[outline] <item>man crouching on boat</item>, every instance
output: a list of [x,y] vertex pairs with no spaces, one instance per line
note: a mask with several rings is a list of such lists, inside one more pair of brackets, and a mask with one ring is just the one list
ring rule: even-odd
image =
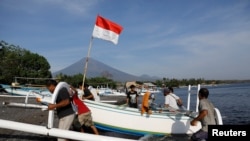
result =
[[[58,128],[60,129],[69,130],[71,126],[75,116],[75,112],[73,110],[71,104],[69,90],[68,92],[67,88],[64,87],[60,89],[58,95],[57,94],[56,104],[49,104],[48,106],[48,110],[55,110],[57,111],[57,115],[59,119],[59,123]],[[53,94],[54,91],[57,85],[57,82],[54,80],[48,80],[46,84],[47,89]],[[62,139],[58,138],[58,141],[67,141],[66,139]]]
[[164,108],[166,108],[170,111],[174,111],[172,112],[179,110],[179,106],[177,104],[176,100],[173,96],[169,95],[172,94],[169,92],[171,92],[168,88],[164,88],[163,92],[165,99],[165,104]]
[[78,96],[78,92],[74,87],[70,86],[71,91],[70,92],[72,100],[72,102],[77,108],[77,115],[74,121],[73,122],[73,126],[78,126],[79,123],[81,127],[80,126],[80,131],[83,132],[84,132],[84,127],[88,128],[89,126],[92,129],[93,133],[98,135],[99,133],[97,129],[94,124],[91,111],[83,101],[82,102]]

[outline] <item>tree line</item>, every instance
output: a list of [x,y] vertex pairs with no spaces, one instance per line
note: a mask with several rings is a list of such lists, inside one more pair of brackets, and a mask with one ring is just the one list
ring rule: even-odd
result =
[[[22,77],[43,78],[51,78],[50,65],[45,57],[42,56],[36,53],[33,53],[28,50],[25,49],[8,43],[4,41],[0,41],[0,82],[6,84],[4,83],[8,84],[14,81],[14,77]],[[39,80],[32,80],[34,82]],[[22,81],[24,80],[19,80]]]

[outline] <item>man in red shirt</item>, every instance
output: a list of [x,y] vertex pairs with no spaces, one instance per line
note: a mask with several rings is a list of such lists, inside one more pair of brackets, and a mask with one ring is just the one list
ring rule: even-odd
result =
[[83,126],[88,127],[90,127],[92,129],[93,133],[98,135],[99,133],[93,122],[91,112],[89,108],[84,104],[84,102],[79,99],[78,95],[77,90],[72,87],[71,86],[72,98],[73,104],[77,106],[77,110],[78,120],[81,126],[81,132],[84,132]]

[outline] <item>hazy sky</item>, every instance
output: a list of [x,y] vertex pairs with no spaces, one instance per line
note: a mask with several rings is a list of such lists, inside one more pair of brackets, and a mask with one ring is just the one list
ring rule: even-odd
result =
[[90,56],[95,59],[124,72],[139,76],[143,74],[147,74],[151,76],[182,79],[196,78],[213,79],[250,79],[250,0],[0,0],[0,39],[12,44],[17,45],[30,51],[46,57],[51,66],[51,71],[54,72],[64,68],[87,56],[91,37],[97,14],[119,24],[124,28],[121,34],[117,45],[107,41],[95,38],[91,49]]

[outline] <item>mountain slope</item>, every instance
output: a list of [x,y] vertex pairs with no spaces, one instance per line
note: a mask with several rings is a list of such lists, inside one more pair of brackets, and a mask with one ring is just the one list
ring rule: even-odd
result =
[[[92,58],[89,58],[87,71],[86,76],[86,78],[100,77],[104,74],[112,76],[110,78],[116,81],[124,82],[129,81],[144,81],[149,80],[147,81],[152,81],[152,78],[148,77],[140,77],[126,73],[111,67],[107,65]],[[59,71],[53,73],[52,75],[55,76],[60,73],[68,75],[82,74],[83,73],[86,60],[86,58],[82,58],[82,59],[71,65]]]

